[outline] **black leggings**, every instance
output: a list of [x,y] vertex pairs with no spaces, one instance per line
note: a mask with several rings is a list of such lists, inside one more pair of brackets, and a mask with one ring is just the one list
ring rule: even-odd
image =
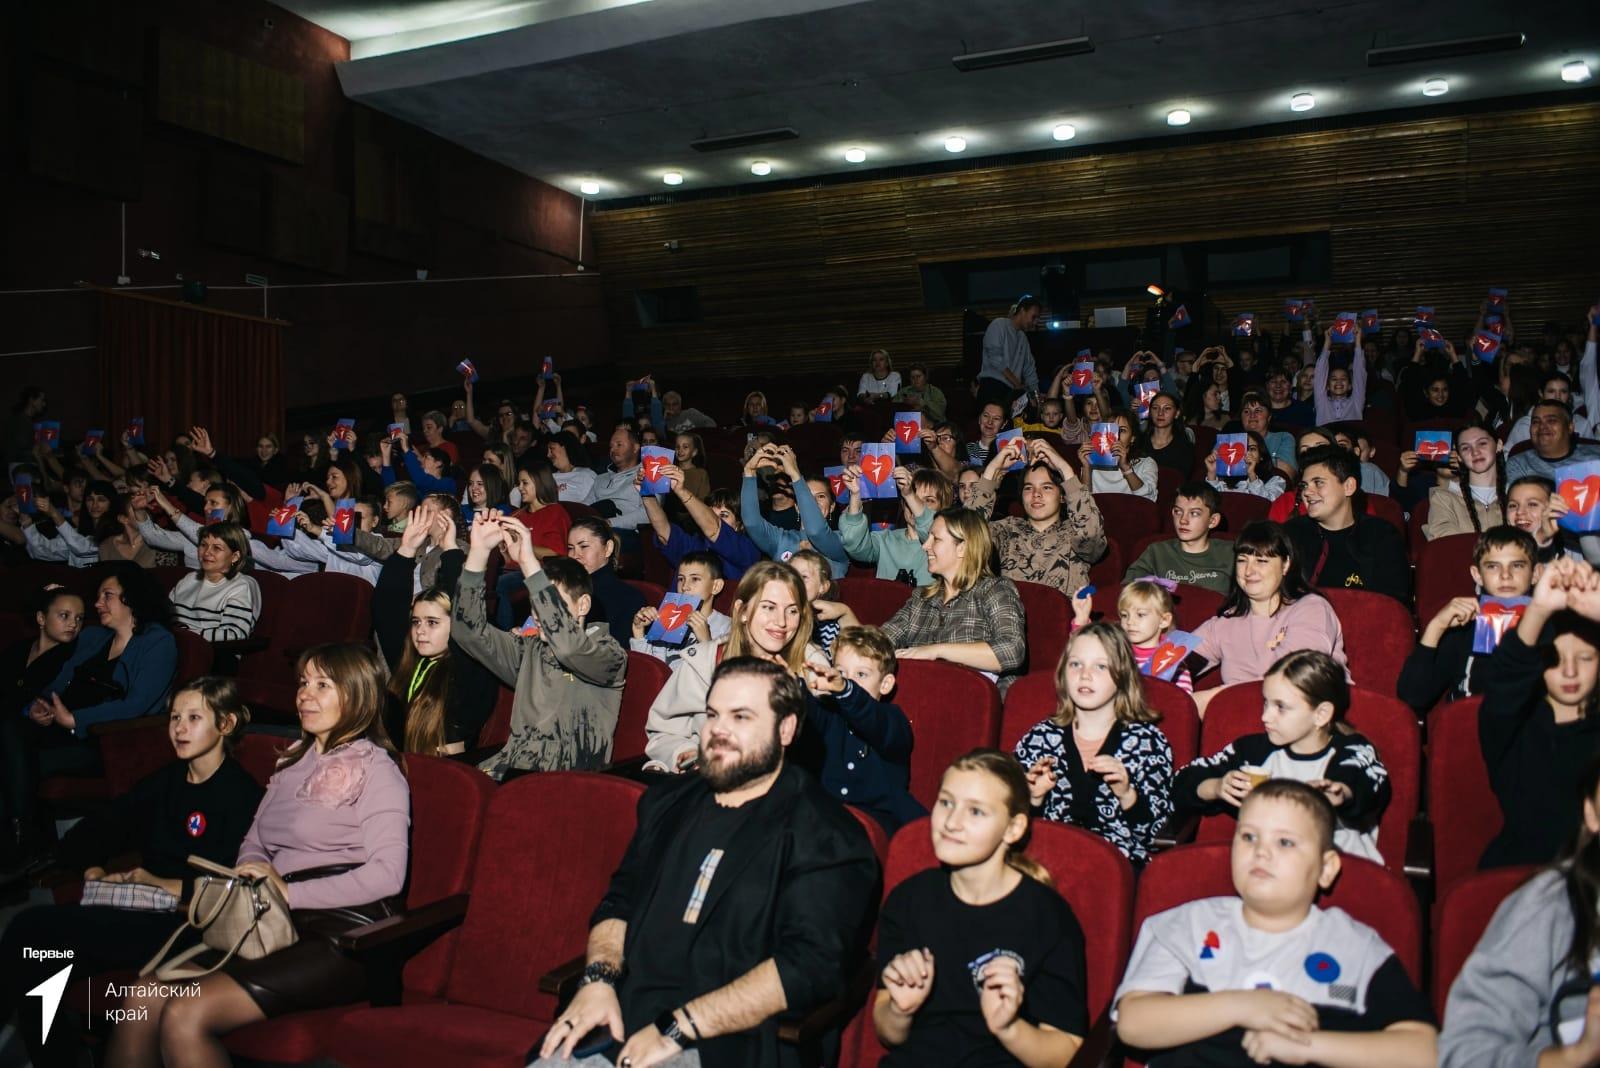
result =
[[[110,1032],[105,1010],[120,1004],[120,999],[107,999],[103,981],[94,985],[88,1000],[89,1018],[77,1018],[72,996],[64,997],[46,1043],[41,1039],[41,1000],[26,993],[71,963],[67,989],[92,976],[143,967],[185,919],[179,912],[160,913],[74,905],[45,905],[28,909],[15,916],[0,938],[0,1023],[15,1013],[17,1026],[36,1068],[75,1064],[81,1048],[80,1029],[86,1024],[90,1031]],[[72,951],[72,959],[26,960],[23,949]]]

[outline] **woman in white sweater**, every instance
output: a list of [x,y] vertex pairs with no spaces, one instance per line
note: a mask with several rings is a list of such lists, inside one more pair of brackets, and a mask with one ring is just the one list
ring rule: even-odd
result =
[[226,641],[246,638],[251,634],[261,615],[261,594],[256,580],[244,572],[251,564],[250,538],[237,523],[219,522],[200,531],[197,546],[198,570],[179,580],[170,594],[176,622],[210,641]]

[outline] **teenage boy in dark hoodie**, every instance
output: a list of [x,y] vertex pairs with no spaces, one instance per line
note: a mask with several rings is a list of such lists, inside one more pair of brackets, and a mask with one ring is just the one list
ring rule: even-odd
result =
[[1410,573],[1403,536],[1388,520],[1368,515],[1356,507],[1361,465],[1352,452],[1335,446],[1320,446],[1307,451],[1301,462],[1300,496],[1307,514],[1289,519],[1283,526],[1294,544],[1306,580],[1311,586],[1368,590],[1393,597],[1410,607]]

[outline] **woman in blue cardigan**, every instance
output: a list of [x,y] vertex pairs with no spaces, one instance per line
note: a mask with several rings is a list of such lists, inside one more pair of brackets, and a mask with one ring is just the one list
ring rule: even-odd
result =
[[34,758],[26,761],[34,775],[93,770],[98,764],[98,750],[87,734],[94,724],[163,713],[177,664],[177,644],[167,625],[171,604],[149,573],[132,562],[120,562],[109,566],[93,605],[99,624],[83,629],[76,649],[47,689],[25,711],[22,736]]

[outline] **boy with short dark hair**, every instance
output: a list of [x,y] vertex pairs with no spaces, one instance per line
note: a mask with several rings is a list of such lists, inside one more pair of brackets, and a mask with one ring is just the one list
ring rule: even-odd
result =
[[[1421,716],[1441,701],[1469,697],[1480,692],[1475,673],[1489,656],[1474,654],[1475,619],[1480,605],[1477,597],[1456,597],[1446,603],[1424,626],[1420,641],[1407,658],[1396,685],[1397,695]],[[1528,596],[1542,569],[1537,544],[1531,535],[1513,526],[1503,525],[1484,530],[1476,542],[1470,571],[1479,594],[1503,599]]]
[[1360,465],[1354,454],[1333,444],[1308,449],[1301,461],[1300,498],[1307,514],[1290,518],[1283,526],[1293,542],[1304,576],[1310,586],[1365,590],[1386,594],[1410,606],[1410,572],[1403,536],[1389,521],[1366,514],[1355,507],[1356,494],[1360,491]]
[[1394,952],[1375,931],[1338,908],[1317,908],[1315,897],[1338,877],[1342,859],[1333,846],[1335,815],[1325,796],[1304,783],[1271,779],[1251,791],[1241,807],[1232,847],[1232,880],[1238,896],[1195,900],[1155,915],[1144,923],[1111,1010],[1120,1038],[1130,1046],[1149,1051],[1151,1068],[1264,1063],[1314,1063],[1330,1067],[1380,1065],[1390,1068],[1430,1068],[1436,1061],[1437,1030],[1426,998],[1415,987]]
[[829,668],[807,663],[807,684],[815,700],[806,702],[809,727],[818,734],[824,754],[819,781],[831,795],[868,813],[892,836],[901,826],[927,813],[909,793],[909,765],[913,743],[909,721],[899,706],[885,700],[894,689],[898,665],[893,644],[879,627],[854,625],[841,628],[833,647],[833,666]]
[[638,610],[632,621],[632,634],[629,649],[661,659],[670,666],[695,643],[704,641],[719,644],[727,638],[731,630],[731,617],[715,609],[714,600],[724,589],[721,560],[714,552],[700,550],[687,553],[678,563],[674,592],[696,596],[700,602],[689,618],[688,629],[684,642],[676,645],[649,641],[646,637],[649,627],[658,617],[658,606],[648,604]]
[[1210,537],[1221,521],[1220,498],[1216,490],[1204,481],[1194,480],[1180,486],[1175,496],[1172,511],[1175,539],[1151,543],[1126,570],[1124,583],[1151,576],[1203,587],[1225,595],[1229,592],[1234,574],[1234,556],[1231,542]]

